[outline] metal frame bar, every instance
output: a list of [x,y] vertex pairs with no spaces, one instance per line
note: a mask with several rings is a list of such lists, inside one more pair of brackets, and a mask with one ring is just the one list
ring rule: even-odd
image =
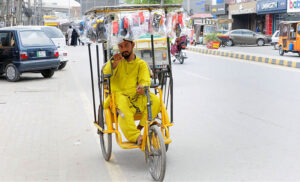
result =
[[94,123],[97,121],[96,116],[96,109],[95,100],[94,85],[93,70],[92,61],[91,52],[91,48],[89,43],[88,45],[89,57],[90,67],[91,79],[92,89],[93,101],[94,117]]

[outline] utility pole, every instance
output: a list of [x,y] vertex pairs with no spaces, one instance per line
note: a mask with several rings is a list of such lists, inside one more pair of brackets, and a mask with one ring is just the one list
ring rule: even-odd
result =
[[10,8],[9,3],[10,5],[10,0],[6,0],[6,17],[5,26],[9,26],[10,25],[9,20],[10,22]]
[[22,1],[23,0],[15,0],[16,9],[15,14],[16,21],[16,25],[23,25],[22,16],[23,16]]
[[[31,23],[32,19],[32,15],[31,13],[28,17],[28,25],[32,25],[32,21]],[[32,11],[31,6],[31,0],[28,0],[28,10],[31,11]]]
[[36,10],[37,1],[36,3],[37,0],[34,0],[34,5],[33,10],[34,14],[33,19],[33,25],[37,25],[37,10],[36,12],[37,8]]
[[39,0],[39,18],[38,16],[39,20],[38,18],[39,22],[38,20],[38,25],[41,25],[43,19],[43,15],[42,8],[43,8],[42,4],[42,0]]

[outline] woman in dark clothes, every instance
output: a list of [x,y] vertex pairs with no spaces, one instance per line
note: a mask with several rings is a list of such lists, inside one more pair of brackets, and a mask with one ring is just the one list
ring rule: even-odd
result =
[[72,32],[71,39],[71,45],[76,46],[77,46],[78,33],[77,32],[75,28],[74,28]]

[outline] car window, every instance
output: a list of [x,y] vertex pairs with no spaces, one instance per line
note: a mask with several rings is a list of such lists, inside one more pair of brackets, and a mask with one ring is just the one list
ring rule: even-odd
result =
[[277,31],[275,35],[275,37],[279,37],[279,31]]
[[1,32],[0,35],[0,48],[3,47],[1,48],[8,47],[14,47],[15,45],[15,40],[14,36],[12,32]]
[[244,30],[241,32],[245,35],[253,35],[255,33],[247,30]]
[[64,38],[64,36],[60,30],[54,27],[42,27],[42,31],[44,31],[49,38]]
[[9,47],[9,33],[7,32],[1,32],[0,35],[0,46],[1,48],[8,47]]
[[21,31],[20,34],[20,38],[23,46],[45,46],[54,45],[52,41],[50,39],[44,32],[40,31],[27,30],[25,31]]
[[241,35],[243,33],[240,31],[232,31],[231,34],[234,35]]

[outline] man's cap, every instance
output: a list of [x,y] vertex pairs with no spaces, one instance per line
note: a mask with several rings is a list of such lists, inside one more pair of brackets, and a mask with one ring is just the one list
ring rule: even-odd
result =
[[119,44],[125,41],[133,42],[134,40],[132,36],[118,36],[116,40],[116,43]]

